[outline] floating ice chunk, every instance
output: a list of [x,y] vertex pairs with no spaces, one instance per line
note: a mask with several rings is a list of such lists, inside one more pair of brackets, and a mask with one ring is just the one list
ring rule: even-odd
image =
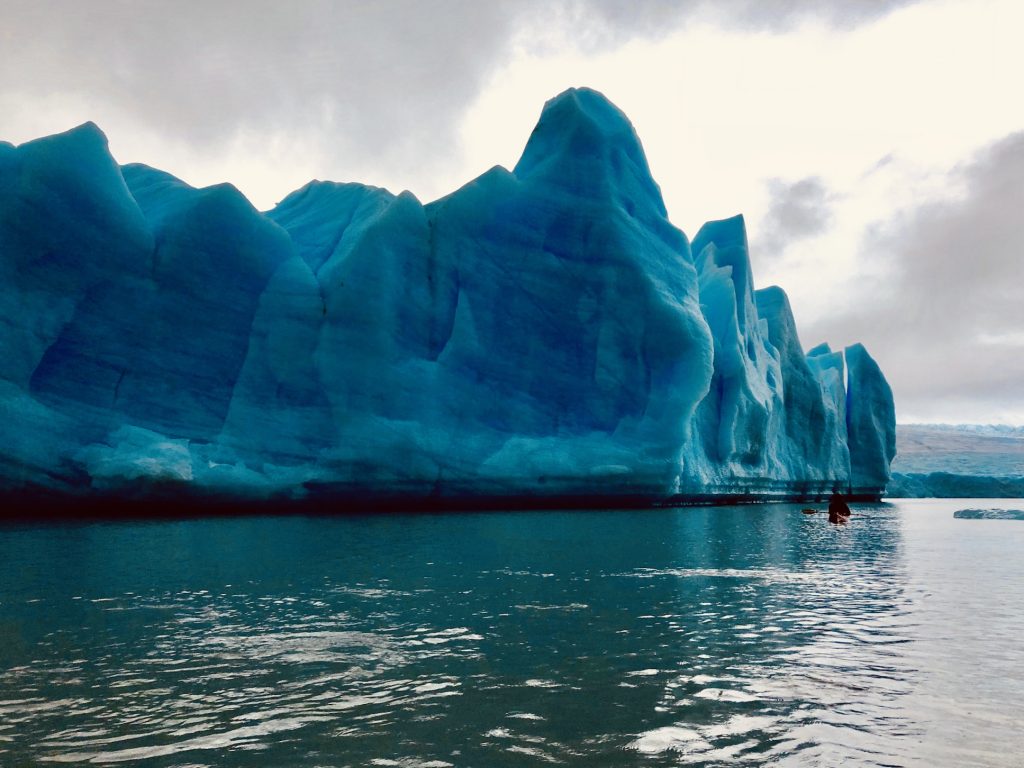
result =
[[982,519],[1009,520],[1024,520],[1024,510],[991,508],[989,509],[965,509],[954,512],[954,518],[975,520]]

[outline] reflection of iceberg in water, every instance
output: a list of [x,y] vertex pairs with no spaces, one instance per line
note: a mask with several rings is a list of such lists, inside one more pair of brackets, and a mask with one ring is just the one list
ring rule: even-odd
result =
[[1024,633],[1024,582],[1019,573],[1019,522],[953,520],[955,503],[920,502],[855,508],[852,523],[840,529],[790,506],[613,512],[247,518],[157,523],[9,527],[0,538],[0,625],[14,641],[0,644],[0,763],[19,764],[165,754],[184,764],[303,765],[314,742],[318,764],[497,765],[519,754],[573,765],[700,762],[748,765],[1007,765],[1024,744],[1007,704],[1020,699],[1019,639]]
[[653,727],[638,736],[630,747],[649,754],[664,752],[688,762],[738,761],[752,765],[785,765],[788,757],[800,764],[873,764],[878,755],[909,760],[914,754],[914,743],[903,743],[918,727],[906,711],[903,700],[914,688],[918,675],[908,650],[913,628],[898,517],[871,513],[840,532],[815,519],[801,521],[805,536],[794,536],[795,507],[789,512],[741,521],[731,514],[721,521],[713,511],[677,518],[673,540],[681,549],[678,559],[696,564],[688,568],[638,569],[622,576],[657,583],[660,590],[675,590],[674,602],[692,607],[689,612],[668,619],[680,648],[689,653],[675,669],[665,669]]

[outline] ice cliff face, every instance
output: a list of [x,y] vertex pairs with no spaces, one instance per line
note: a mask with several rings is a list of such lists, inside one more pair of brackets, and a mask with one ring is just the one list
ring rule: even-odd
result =
[[681,495],[807,496],[839,489],[876,496],[885,485],[894,449],[893,397],[878,367],[859,344],[835,354],[824,346],[804,354],[782,289],[755,291],[743,221],[739,217],[704,225],[692,243],[670,223],[635,132],[624,115],[594,90],[569,90],[548,103],[514,171],[497,167],[426,207],[413,196],[355,184],[312,182],[263,215],[229,184],[196,190],[166,173],[141,165],[118,167],[92,124],[16,147],[0,143],[0,476],[8,491],[45,489],[71,494],[193,492],[229,497],[504,496],[600,496],[660,501]]

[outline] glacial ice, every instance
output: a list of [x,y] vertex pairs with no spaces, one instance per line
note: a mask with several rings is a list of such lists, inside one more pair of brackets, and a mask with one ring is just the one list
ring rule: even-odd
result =
[[1024,497],[1024,428],[999,425],[904,424],[899,426],[897,446],[898,454],[892,465],[893,473],[887,487],[887,496],[896,497],[1011,498]]
[[877,365],[859,344],[837,353],[822,344],[804,355],[788,300],[780,287],[755,290],[743,217],[707,223],[691,242],[670,222],[635,131],[624,115],[595,90],[571,89],[548,102],[514,170],[495,167],[439,201],[424,205],[412,195],[362,185],[313,181],[261,214],[230,184],[198,189],[147,165],[117,166],[99,129],[91,124],[16,147],[0,143],[0,461],[0,487],[9,492],[43,490],[75,495],[174,492],[279,499],[606,497],[655,503],[686,497],[804,497],[840,490],[878,497],[887,482],[895,445],[892,393]]
[[846,401],[848,440],[851,465],[850,483],[853,493],[864,493],[873,488],[884,487],[890,478],[890,465],[896,453],[895,414],[891,389],[879,367],[860,343],[845,348],[845,357],[849,371]]
[[897,498],[1024,498],[1024,477],[1017,475],[975,475],[937,471],[928,473],[893,473],[887,487],[887,496]]
[[1024,520],[1024,510],[995,508],[980,509],[976,508],[956,510],[953,516],[957,519],[980,520]]

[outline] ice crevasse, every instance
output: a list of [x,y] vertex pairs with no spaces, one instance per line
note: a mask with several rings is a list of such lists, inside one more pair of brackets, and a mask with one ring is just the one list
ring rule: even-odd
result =
[[0,143],[0,481],[7,494],[43,492],[58,497],[197,495],[205,498],[355,501],[370,499],[578,498],[659,503],[712,497],[805,498],[840,490],[869,498],[882,494],[896,446],[892,393],[879,367],[860,344],[835,352],[825,344],[804,353],[786,295],[779,287],[755,290],[743,217],[708,222],[691,241],[671,223],[636,134],[627,117],[595,90],[570,89],[548,102],[514,170],[496,167],[434,203],[356,183],[311,182],[261,214],[230,184],[198,189],[147,165],[118,166],[94,124],[16,146]]

